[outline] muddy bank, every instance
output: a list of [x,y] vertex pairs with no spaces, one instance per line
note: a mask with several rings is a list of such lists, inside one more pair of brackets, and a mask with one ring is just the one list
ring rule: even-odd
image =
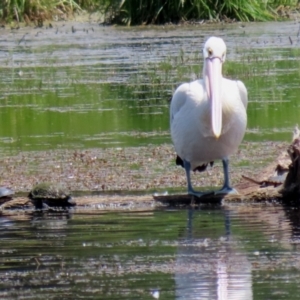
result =
[[[157,191],[166,191],[170,189],[178,188],[185,191],[186,181],[184,170],[175,164],[176,155],[171,144],[164,144],[159,146],[151,145],[147,147],[136,147],[96,149],[84,150],[67,150],[22,152],[17,155],[0,158],[1,186],[11,187],[17,194],[25,195],[36,184],[40,182],[58,182],[63,186],[74,192],[84,192],[88,194],[92,192],[125,191],[143,191],[149,193]],[[257,176],[261,170],[274,160],[279,154],[287,149],[288,144],[277,142],[244,142],[236,155],[231,158],[231,175],[233,186],[241,180],[242,174],[250,177]],[[222,167],[220,162],[216,162],[215,166],[204,173],[195,173],[192,178],[196,187],[220,186],[223,180]]]
[[[31,203],[26,196],[35,184],[42,182],[49,182],[56,183],[71,191],[77,204],[75,210],[102,209],[142,209],[155,207],[153,193],[170,194],[186,194],[186,181],[184,169],[175,165],[176,155],[171,144],[164,144],[159,146],[118,148],[96,149],[80,151],[66,150],[30,152],[23,152],[15,156],[9,156],[0,158],[1,186],[7,186],[14,190],[16,194],[13,201],[3,204],[2,209],[19,208],[25,208],[34,209]],[[244,142],[236,155],[231,158],[231,179],[234,186],[239,187],[245,175],[254,178],[263,177],[267,166],[272,169],[278,155],[286,151],[288,144],[276,142],[268,142],[254,143]],[[215,188],[222,185],[223,177],[221,162],[216,162],[214,167],[203,173],[192,174],[192,181],[199,190],[211,187]]]

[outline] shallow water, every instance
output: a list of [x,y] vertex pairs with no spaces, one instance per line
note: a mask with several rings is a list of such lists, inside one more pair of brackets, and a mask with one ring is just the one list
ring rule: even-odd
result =
[[280,205],[268,205],[205,207],[194,210],[164,210],[137,212],[128,212],[95,213],[91,215],[34,215],[30,217],[9,217],[1,219],[0,295],[2,299],[120,299],[200,299],[297,299],[299,292],[299,209],[284,208]]
[[[0,28],[0,155],[22,154],[17,166],[9,160],[9,168],[3,170],[5,182],[12,182],[9,176],[10,168],[16,168],[22,186],[28,188],[23,182],[33,171],[35,162],[29,151],[25,153],[31,162],[29,173],[19,172],[25,160],[21,157],[24,151],[56,149],[80,149],[116,147],[129,147],[169,143],[168,100],[177,84],[201,76],[202,61],[201,50],[204,39],[213,34],[223,36],[229,48],[224,72],[227,77],[243,79],[249,91],[248,128],[245,139],[250,142],[265,140],[290,141],[292,128],[298,121],[299,67],[299,24],[294,22],[282,23],[237,24],[183,27],[125,28],[101,27],[96,24],[78,24],[66,24],[58,23],[52,28],[11,30]],[[299,210],[271,205],[233,205],[225,207],[203,207],[199,210],[163,210],[139,212],[84,213],[1,217],[0,257],[0,299],[151,299],[155,298],[164,299],[297,299],[299,292]],[[71,161],[59,176],[70,179],[74,175],[69,169],[75,161]],[[89,189],[103,185],[101,177],[99,183],[87,185]],[[79,171],[74,177],[86,184]],[[169,167],[162,164],[157,172],[163,172]],[[44,167],[41,173],[47,179],[48,169]],[[37,176],[30,180],[30,186],[41,177]],[[46,152],[45,163],[49,157]]]
[[96,24],[77,23],[73,24],[56,23],[53,28],[23,28],[18,30],[0,29],[0,121],[0,153],[12,154],[20,151],[64,148],[69,149],[79,149],[120,146],[137,146],[170,142],[168,100],[179,83],[201,77],[202,62],[201,51],[204,40],[211,35],[218,35],[223,37],[227,43],[228,51],[224,72],[227,77],[240,79],[244,81],[249,90],[248,129],[245,139],[249,141],[268,140],[290,140],[292,128],[298,123],[299,65],[299,24],[295,22],[280,23],[209,25],[128,28],[118,27],[103,27]]

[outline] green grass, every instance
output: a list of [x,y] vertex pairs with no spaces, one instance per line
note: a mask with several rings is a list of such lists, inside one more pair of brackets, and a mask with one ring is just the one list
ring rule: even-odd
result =
[[147,24],[186,21],[187,20],[201,20],[199,19],[220,20],[226,18],[235,19],[244,21],[257,20],[270,20],[274,16],[262,5],[262,1],[258,0],[241,1],[239,0],[217,1],[206,1],[202,0],[188,1],[181,0],[167,1],[152,0],[154,1],[127,0],[129,1],[122,1],[118,12],[113,19],[115,22],[129,25],[134,24]]
[[299,0],[214,0],[8,0],[4,1],[0,1],[0,18],[6,22],[17,21],[29,21],[51,19],[58,10],[68,16],[72,15],[76,11],[86,10],[90,12],[98,11],[104,16],[107,22],[125,25],[158,24],[164,24],[170,22],[174,23],[191,20],[209,20],[220,21],[224,20],[251,21],[264,21],[277,19],[282,17],[284,11],[297,8]]
[[61,13],[70,14],[81,9],[77,2],[73,0],[7,0],[5,1],[0,1],[0,19],[1,19],[7,22],[15,21],[20,22],[27,22],[31,21],[40,20],[51,19],[58,9]]

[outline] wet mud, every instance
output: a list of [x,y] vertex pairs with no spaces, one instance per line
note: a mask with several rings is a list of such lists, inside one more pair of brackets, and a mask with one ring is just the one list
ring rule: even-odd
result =
[[[34,185],[41,182],[57,183],[62,187],[70,190],[77,205],[74,211],[85,210],[114,210],[149,209],[168,204],[164,201],[158,201],[157,194],[173,198],[186,193],[186,180],[184,170],[175,164],[176,155],[172,145],[166,144],[158,146],[98,149],[79,151],[67,150],[23,153],[16,156],[11,156],[1,159],[0,170],[3,175],[2,184],[13,189],[16,193],[12,200],[1,205],[2,211],[13,210],[34,209],[27,196]],[[239,151],[231,160],[231,170],[230,174],[233,185],[239,189],[243,188],[243,175],[254,178],[268,176],[274,166],[277,157],[286,151],[288,144],[276,142],[254,143],[244,142]],[[205,172],[192,174],[192,179],[197,189],[216,189],[223,183],[223,175],[221,163],[216,163],[216,165]],[[191,202],[189,196],[181,196],[185,205]],[[226,201],[237,201],[238,197],[226,198]]]

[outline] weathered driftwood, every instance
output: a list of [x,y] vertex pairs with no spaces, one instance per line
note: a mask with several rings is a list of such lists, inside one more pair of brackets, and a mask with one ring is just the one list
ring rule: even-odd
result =
[[286,179],[280,192],[285,199],[294,201],[298,201],[300,198],[300,132],[297,126],[294,131],[293,141],[291,145],[289,146],[287,151],[289,155],[291,161]]
[[[298,202],[300,199],[300,132],[297,126],[293,133],[293,140],[286,152],[281,154],[277,160],[277,165],[275,169],[275,173],[268,179],[267,183],[274,186],[274,194],[275,198],[282,201],[286,203],[291,202]],[[277,178],[278,185],[274,182],[274,178]],[[272,192],[269,193],[269,198],[272,198]],[[266,185],[265,181],[263,185]]]

